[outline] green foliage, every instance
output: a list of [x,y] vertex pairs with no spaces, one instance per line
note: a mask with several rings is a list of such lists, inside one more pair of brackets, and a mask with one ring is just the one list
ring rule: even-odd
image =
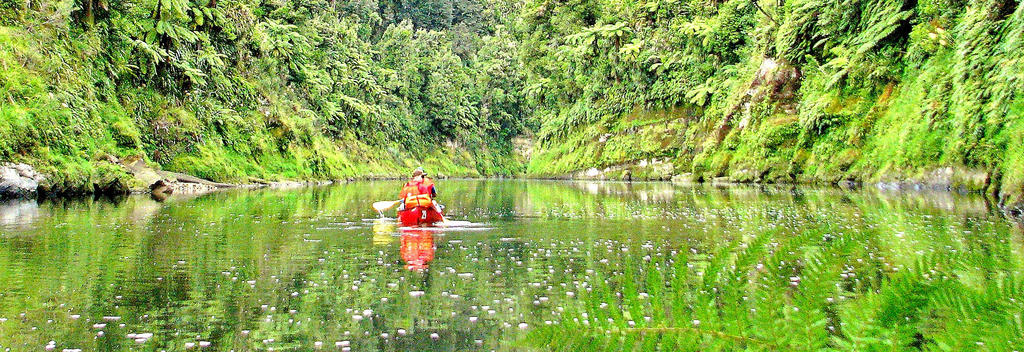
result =
[[[3,94],[0,159],[37,161],[61,170],[53,154],[78,163],[95,163],[96,154],[138,155],[163,165],[234,180],[250,177],[333,177],[399,169],[453,149],[469,151],[472,162],[455,168],[487,174],[525,169],[533,176],[559,176],[591,168],[621,167],[656,158],[670,162],[674,173],[692,173],[695,180],[728,177],[735,181],[929,181],[936,169],[973,170],[984,174],[981,188],[1005,198],[1023,199],[1014,151],[1020,148],[1016,124],[1023,87],[1024,15],[1018,2],[1002,0],[843,1],[659,0],[631,2],[592,0],[566,2],[445,0],[401,2],[346,2],[303,0],[256,3],[234,0],[43,1],[30,6],[0,3],[9,25],[2,31]],[[512,139],[523,136],[535,139],[528,166],[515,152]],[[636,110],[670,117],[645,122],[634,119]]]
[[[53,172],[60,188],[89,190],[93,176],[76,176],[76,172],[92,173],[105,168],[104,153],[118,157],[139,156],[164,167],[223,181],[246,181],[247,177],[324,179],[402,172],[428,158],[448,167],[436,172],[467,175],[515,173],[522,161],[512,157],[511,139],[535,125],[527,119],[522,90],[524,82],[516,61],[516,42],[503,13],[515,9],[515,3],[455,1],[415,4],[375,3],[372,10],[344,2],[310,0],[257,3],[233,0],[142,0],[132,1],[82,0],[78,1],[43,1],[27,7],[0,4],[6,27],[0,27],[0,96],[0,160],[26,161]],[[462,145],[469,155],[457,152],[441,157],[449,145]],[[431,11],[448,11],[446,23],[423,23],[438,20]]]
[[[654,157],[673,154],[677,173],[693,173],[695,180],[726,176],[733,181],[906,181],[941,184],[950,181],[930,176],[936,169],[978,170],[991,180],[981,187],[1001,196],[1021,194],[1019,181],[1004,189],[1016,158],[1007,153],[1020,145],[1008,139],[1021,112],[1011,109],[1024,91],[1020,78],[1024,12],[1018,2],[997,0],[859,1],[794,0],[790,1],[649,1],[635,3],[604,1],[558,4],[541,1],[525,4],[520,25],[525,34],[519,54],[528,78],[525,86],[541,125],[537,133],[538,147],[528,169],[533,175],[556,176],[581,170],[631,164]],[[668,147],[648,152],[621,153],[639,143],[606,135],[605,128],[630,119],[635,109],[665,112],[688,108],[700,110],[696,119],[686,114],[675,115],[673,136],[667,141],[654,137],[662,126],[643,126],[631,131],[642,140],[639,145]],[[626,23],[621,49],[601,36],[606,27]]]

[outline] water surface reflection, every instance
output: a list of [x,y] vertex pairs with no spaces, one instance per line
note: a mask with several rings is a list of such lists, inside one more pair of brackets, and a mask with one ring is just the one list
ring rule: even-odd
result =
[[[57,349],[110,350],[179,350],[201,346],[211,350],[307,350],[317,348],[364,350],[499,350],[546,349],[552,334],[587,336],[641,328],[678,329],[681,322],[731,336],[769,340],[774,335],[756,321],[775,321],[778,329],[806,329],[810,320],[826,322],[808,332],[806,346],[855,335],[857,330],[836,331],[839,321],[858,321],[844,310],[866,305],[868,292],[885,290],[885,282],[931,257],[955,254],[964,265],[955,273],[962,286],[984,288],[988,279],[1019,275],[1021,264],[1021,228],[990,209],[983,197],[924,193],[905,194],[792,187],[685,187],[664,183],[612,183],[531,181],[444,181],[445,202],[456,226],[439,229],[402,229],[388,219],[380,220],[369,204],[392,197],[398,182],[361,182],[318,188],[222,192],[189,199],[173,197],[162,203],[145,197],[131,197],[115,202],[90,199],[0,204],[0,349],[22,350]],[[702,335],[707,340],[685,341],[710,350],[745,349]],[[726,291],[722,279],[733,274],[746,285]],[[748,317],[733,316],[727,307],[741,307]],[[640,340],[626,335],[621,342]]]

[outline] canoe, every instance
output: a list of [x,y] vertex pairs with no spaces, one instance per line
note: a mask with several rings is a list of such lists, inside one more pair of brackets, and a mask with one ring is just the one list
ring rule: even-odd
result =
[[414,207],[416,208],[406,209],[398,212],[398,218],[402,225],[403,226],[429,226],[435,223],[443,221],[443,215],[437,211],[435,207]]

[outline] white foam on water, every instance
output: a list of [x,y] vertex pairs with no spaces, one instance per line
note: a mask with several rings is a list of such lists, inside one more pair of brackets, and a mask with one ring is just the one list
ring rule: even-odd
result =
[[478,223],[474,223],[469,221],[450,220],[443,223],[445,225],[442,227],[475,227],[484,226],[485,224]]
[[468,221],[452,221],[451,220],[441,223],[436,223],[432,226],[416,227],[400,227],[399,230],[421,230],[435,232],[458,232],[479,231],[492,230],[494,227],[487,227],[486,224],[480,223],[475,223]]

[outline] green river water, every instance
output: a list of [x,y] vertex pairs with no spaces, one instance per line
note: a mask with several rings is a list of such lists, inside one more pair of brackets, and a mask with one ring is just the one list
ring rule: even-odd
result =
[[63,200],[0,203],[0,351],[82,350],[87,351],[275,350],[279,351],[662,350],[668,351],[797,350],[1020,350],[1024,344],[1024,296],[1022,227],[993,209],[981,196],[768,186],[683,186],[664,183],[613,183],[492,180],[442,180],[438,185],[451,225],[436,229],[403,229],[372,211],[371,202],[394,198],[402,182],[357,182],[324,187],[228,191],[198,196],[175,195],[161,203],[142,195],[113,200]]

